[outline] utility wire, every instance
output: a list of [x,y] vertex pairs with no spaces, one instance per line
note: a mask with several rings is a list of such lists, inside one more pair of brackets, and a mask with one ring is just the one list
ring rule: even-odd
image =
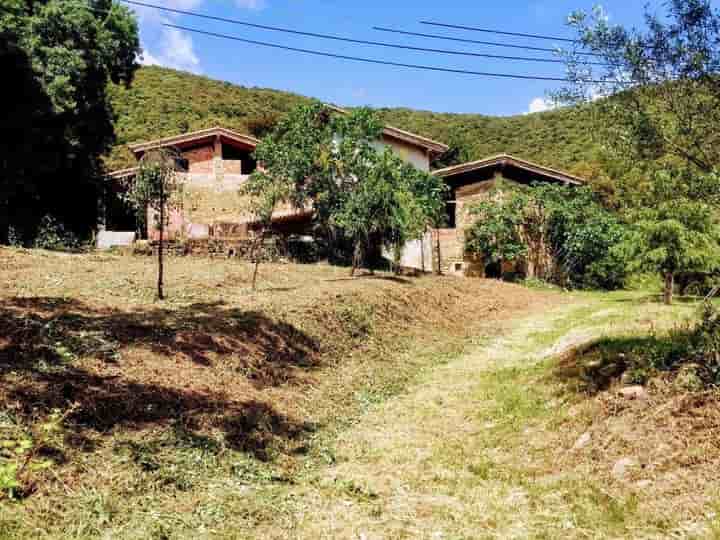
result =
[[[397,62],[338,54],[327,52],[287,46],[279,44],[248,39],[167,23],[163,23],[164,26],[198,34],[261,46],[307,54],[366,63],[438,72],[472,75],[487,77],[511,79],[565,82],[570,83],[575,82],[570,79],[560,77],[484,72],[425,65]],[[585,83],[604,84],[608,81],[597,80],[585,81]]]
[[[559,49],[505,43],[484,41],[442,35],[408,31],[385,27],[373,26],[373,30],[404,35],[442,40],[474,44],[493,46],[544,52],[557,53]],[[575,54],[586,56],[594,56],[601,57],[601,54],[588,52],[579,52]]]
[[334,35],[303,31],[286,28],[254,23],[223,17],[214,16],[192,11],[176,9],[134,0],[121,0],[128,4],[157,9],[173,13],[218,21],[265,30],[351,43],[413,51],[451,55],[476,57],[501,60],[564,64],[565,60],[532,57],[501,55],[454,50],[429,48],[375,41],[357,39]]
[[440,27],[472,31],[517,37],[521,37],[545,40],[566,42],[578,44],[578,41],[574,39],[552,36],[504,31],[489,29],[459,25],[435,22],[431,21],[420,21],[421,24]]

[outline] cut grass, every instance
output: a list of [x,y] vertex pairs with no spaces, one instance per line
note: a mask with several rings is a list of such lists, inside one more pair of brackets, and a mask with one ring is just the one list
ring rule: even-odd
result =
[[[604,294],[541,292],[496,282],[437,278],[347,280],[345,270],[323,266],[265,265],[263,286],[255,295],[248,290],[249,268],[233,261],[171,260],[170,302],[154,304],[151,260],[95,255],[69,258],[45,252],[0,251],[8,272],[2,293],[5,318],[0,346],[1,392],[9,405],[0,420],[22,426],[40,419],[47,405],[37,399],[37,389],[70,393],[81,379],[93,400],[79,398],[81,415],[69,418],[63,458],[38,491],[20,503],[0,503],[0,537],[17,538],[357,538],[605,538],[718,537],[719,402],[716,392],[678,392],[661,378],[648,386],[648,399],[631,401],[617,396],[615,380],[591,389],[577,368],[588,342],[654,336],[695,316],[694,305],[665,306],[643,291]],[[622,478],[611,473],[616,462],[631,459]],[[578,438],[587,432],[589,440],[577,447]],[[151,384],[163,391],[148,394]]]
[[[21,502],[0,501],[0,536],[10,538],[88,538],[108,535],[120,538],[152,538],[213,536],[226,529],[229,537],[272,523],[280,528],[293,526],[299,506],[291,490],[312,478],[311,472],[337,461],[334,439],[391,397],[399,395],[436,365],[451,361],[480,336],[495,334],[506,320],[565,300],[560,296],[495,282],[430,277],[407,279],[381,274],[375,278],[347,279],[345,270],[322,265],[263,265],[260,291],[249,291],[251,267],[233,260],[171,259],[168,265],[166,303],[153,301],[154,260],[108,254],[70,255],[49,252],[0,249],[3,279],[0,283],[0,399],[4,405],[0,438],[9,437],[10,428],[25,428],[42,420],[52,409],[74,407],[65,424],[65,439],[53,450],[56,465],[37,477],[34,490]],[[360,481],[343,485],[345,495],[372,501],[373,496]]]
[[[514,325],[513,331],[428,372],[411,393],[384,403],[369,412],[363,423],[340,436],[335,451],[337,463],[305,483],[287,490],[293,503],[288,529],[270,521],[246,534],[259,538],[432,538],[587,538],[709,536],[713,502],[717,496],[710,470],[716,470],[719,451],[696,456],[695,468],[686,470],[688,464],[668,456],[667,470],[648,487],[643,482],[642,459],[651,449],[641,443],[647,434],[662,427],[663,419],[629,413],[622,419],[602,406],[614,393],[592,398],[555,374],[559,360],[542,354],[559,342],[572,345],[572,336],[602,336],[646,331],[650,320],[656,332],[694,315],[693,305],[666,308],[632,292],[607,295],[576,294],[577,302]],[[617,459],[630,456],[639,463],[625,480],[609,474]],[[344,495],[340,486],[361,485],[371,500]],[[575,441],[587,430],[593,436],[588,446],[574,450]],[[681,433],[692,434],[691,426],[678,426]]]

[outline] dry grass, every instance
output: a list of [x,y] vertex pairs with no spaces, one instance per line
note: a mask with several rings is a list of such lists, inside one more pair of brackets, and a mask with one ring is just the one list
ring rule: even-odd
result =
[[[0,503],[0,538],[293,538],[304,539],[617,538],[719,538],[720,398],[716,392],[687,392],[664,376],[652,380],[646,401],[620,397],[617,378],[589,381],[581,366],[593,352],[586,343],[655,334],[695,316],[695,307],[684,303],[669,309],[641,293],[573,294],[534,291],[498,282],[428,277],[413,279],[384,275],[348,280],[346,270],[323,265],[263,265],[260,292],[249,291],[250,268],[233,260],[171,259],[166,303],[153,302],[154,266],[150,259],[105,255],[71,256],[39,251],[1,250],[0,341],[0,439],[34,426],[55,407],[67,412],[65,436],[42,450],[56,465],[39,475],[26,500]],[[612,472],[622,459],[629,461],[622,476]]]
[[[429,372],[412,392],[383,404],[365,417],[362,424],[340,436],[335,450],[337,463],[283,497],[288,520],[262,522],[252,535],[259,538],[365,538],[369,539],[502,538],[712,538],[717,532],[717,469],[720,450],[717,446],[717,394],[680,395],[665,388],[650,388],[651,400],[641,403],[618,397],[614,386],[593,395],[578,391],[578,385],[557,373],[558,362],[572,362],[573,354],[564,346],[582,334],[585,339],[665,328],[694,314],[692,305],[668,308],[630,294],[579,295],[574,302],[514,324],[512,331]],[[622,478],[612,474],[613,466],[622,458],[635,460]],[[564,359],[546,358],[545,351],[558,349],[566,353]],[[574,449],[580,436],[589,431],[590,443]],[[221,530],[228,537],[238,521]]]
[[[401,392],[428,368],[461,352],[470,338],[497,332],[504,321],[563,301],[560,296],[490,281],[430,277],[409,279],[384,275],[348,280],[346,270],[323,265],[263,265],[260,291],[249,291],[250,267],[234,260],[170,259],[167,276],[168,302],[153,301],[155,270],[152,259],[108,254],[72,255],[51,252],[0,249],[0,373],[0,433],[4,438],[29,429],[55,409],[67,412],[64,439],[42,451],[56,464],[27,485],[24,502],[0,502],[0,537],[94,537],[112,531],[112,537],[185,537],[224,524],[229,511],[245,525],[282,520],[272,493],[300,481],[308,470],[336,459],[331,441],[369,409]],[[242,494],[262,488],[267,496],[250,500]]]

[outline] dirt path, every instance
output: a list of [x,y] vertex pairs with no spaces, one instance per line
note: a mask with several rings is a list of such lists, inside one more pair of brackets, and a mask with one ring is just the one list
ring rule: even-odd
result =
[[563,306],[514,324],[510,332],[436,369],[411,393],[385,404],[365,417],[361,426],[346,433],[337,444],[336,455],[338,463],[316,479],[316,487],[302,490],[309,512],[299,515],[293,529],[296,538],[356,538],[364,540],[394,538],[432,539],[525,536],[528,532],[522,516],[528,509],[523,490],[508,490],[505,485],[490,485],[482,479],[482,457],[476,454],[476,440],[483,437],[483,431],[494,426],[493,421],[484,417],[483,411],[493,405],[493,396],[479,390],[478,380],[488,372],[536,360],[550,351],[560,351],[547,346],[549,341],[565,348],[594,334],[588,331],[571,331],[570,339],[553,339],[579,310],[592,309],[593,302],[587,301]]
[[[337,464],[323,471],[293,492],[293,517],[281,534],[275,526],[261,532],[261,536],[290,538],[421,539],[572,537],[608,537],[593,530],[592,517],[583,522],[585,507],[575,507],[567,499],[573,497],[573,489],[545,489],[535,463],[531,464],[534,446],[548,446],[556,434],[544,432],[526,418],[557,404],[539,401],[511,383],[514,372],[531,370],[549,356],[562,354],[576,345],[601,336],[626,331],[629,324],[642,324],[646,318],[656,319],[657,305],[616,305],[598,296],[580,297],[573,302],[513,324],[509,332],[430,372],[424,380],[408,394],[382,404],[366,416],[361,424],[342,435],[335,450]],[[567,477],[561,482],[579,482],[583,479]],[[585,505],[593,509],[592,494]]]

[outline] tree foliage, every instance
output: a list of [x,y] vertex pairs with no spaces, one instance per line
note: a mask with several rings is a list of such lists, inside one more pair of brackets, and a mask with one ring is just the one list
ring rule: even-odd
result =
[[135,59],[140,47],[136,22],[128,9],[111,0],[96,0],[86,3],[69,0],[5,0],[0,11],[0,66],[8,79],[10,95],[4,98],[2,141],[0,145],[0,242],[7,242],[10,228],[27,242],[31,239],[42,217],[48,214],[77,232],[85,232],[94,224],[102,170],[100,158],[114,143],[113,116],[107,94],[108,82],[129,84],[136,68]]
[[652,271],[660,274],[665,279],[665,302],[671,304],[675,279],[681,273],[710,273],[720,268],[720,232],[717,221],[717,212],[708,204],[687,199],[679,199],[664,202],[654,207],[648,207],[637,211],[634,234],[628,239],[629,243],[627,249],[631,254],[634,267],[640,270]]
[[298,208],[312,207],[318,228],[330,245],[338,245],[340,240],[348,240],[355,250],[353,270],[361,253],[372,244],[396,245],[408,239],[420,237],[427,226],[437,222],[442,212],[442,181],[405,163],[391,150],[380,145],[382,126],[375,114],[366,109],[358,109],[346,114],[335,111],[318,102],[298,107],[280,122],[276,128],[257,148],[256,157],[262,166],[250,179],[242,190],[249,197],[264,230],[270,227],[272,213],[278,204],[288,204]]
[[182,156],[179,151],[171,148],[161,148],[146,152],[141,159],[138,171],[130,185],[127,194],[128,201],[144,216],[149,213],[159,234],[158,249],[158,266],[157,295],[158,299],[164,299],[163,279],[164,275],[164,234],[171,213],[176,210],[181,200],[181,184],[178,178]]
[[528,252],[528,246],[523,237],[523,229],[525,225],[525,213],[528,206],[529,200],[525,193],[518,191],[504,192],[495,190],[488,199],[476,203],[470,210],[470,214],[475,220],[472,226],[466,231],[465,248],[467,252],[479,255],[486,266],[492,263],[514,262],[526,256]]
[[613,96],[600,102],[599,111],[604,118],[601,122],[607,128],[602,140],[623,155],[649,163],[660,160],[663,167],[695,168],[700,173],[715,173],[720,162],[720,133],[717,128],[720,122],[720,16],[709,0],[671,0],[665,4],[668,13],[662,16],[646,11],[646,29],[627,29],[618,25],[612,25],[601,8],[596,8],[591,14],[576,12],[569,19],[570,25],[576,29],[584,50],[600,55],[605,61],[591,63],[572,52],[568,52],[568,65],[573,84],[562,96],[574,100]]
[[518,262],[527,265],[528,261],[541,261],[544,256],[550,257],[550,265],[537,264],[542,275],[537,276],[571,286],[613,289],[622,286],[627,272],[626,252],[620,249],[628,233],[627,227],[610,211],[601,205],[596,194],[588,187],[571,187],[552,184],[538,184],[526,189],[501,187],[486,200],[476,203],[471,212],[477,219],[466,233],[466,250],[481,257],[484,263]]
[[605,60],[592,65],[573,51],[567,53],[570,76],[574,84],[560,96],[573,101],[599,97],[600,129],[598,134],[616,162],[626,164],[618,184],[624,213],[636,225],[635,249],[631,250],[637,264],[658,271],[665,279],[665,302],[671,302],[675,277],[681,272],[710,271],[717,266],[718,237],[714,218],[720,199],[720,48],[720,15],[708,0],[670,0],[665,5],[667,12],[663,17],[647,12],[645,29],[630,30],[611,24],[601,9],[597,8],[590,14],[578,12],[571,16],[570,23],[577,30],[581,46]]

